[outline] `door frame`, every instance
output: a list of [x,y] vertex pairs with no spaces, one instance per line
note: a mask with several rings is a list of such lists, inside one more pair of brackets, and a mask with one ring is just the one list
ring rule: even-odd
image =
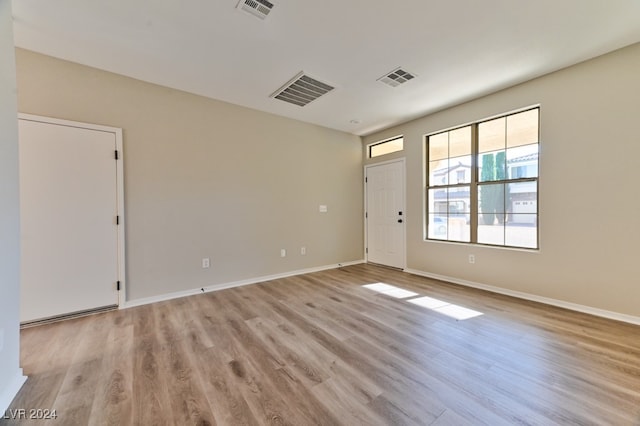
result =
[[124,182],[123,163],[124,159],[123,150],[123,146],[122,129],[108,126],[79,122],[23,113],[18,113],[18,119],[23,120],[85,129],[106,132],[114,134],[118,153],[118,157],[116,163],[116,184],[117,198],[116,202],[118,219],[117,234],[117,279],[120,284],[120,289],[117,293],[118,301],[118,308],[123,308],[126,301],[126,282],[125,251],[125,224],[124,191]]
[[403,189],[403,202],[402,209],[404,216],[403,224],[402,228],[404,245],[403,250],[402,270],[407,269],[407,242],[406,237],[407,219],[406,203],[407,205],[406,194],[406,157],[403,157],[394,159],[367,164],[364,167],[363,171],[364,211],[363,217],[364,221],[364,245],[363,249],[365,253],[365,262],[369,263],[368,244],[368,202],[367,179],[367,173],[369,168],[395,163],[401,163],[403,172],[402,175]]

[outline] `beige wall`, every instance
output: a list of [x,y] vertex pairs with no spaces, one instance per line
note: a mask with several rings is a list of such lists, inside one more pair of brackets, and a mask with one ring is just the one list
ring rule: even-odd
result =
[[[632,46],[500,92],[366,137],[362,145],[404,133],[405,151],[388,157],[407,157],[407,263],[409,268],[429,273],[630,315],[640,317],[640,288],[636,264],[640,255],[640,192],[637,184],[640,167],[640,134],[638,123],[640,116],[640,43]],[[540,251],[527,251],[449,243],[423,241],[423,135],[534,104],[541,104],[541,142],[539,195]],[[468,264],[468,254],[476,254],[476,264]]]
[[0,419],[22,383],[22,374],[19,368],[19,276],[20,257],[19,234],[18,155],[18,140],[15,62],[13,44],[11,2],[7,0],[0,0],[0,338],[1,342],[0,357]]
[[[124,138],[127,274],[128,300],[136,299],[286,272],[363,259],[363,250],[361,141],[359,137],[150,84],[23,50],[17,48],[18,107],[21,112],[124,128]],[[203,257],[210,257],[212,265],[208,270],[200,268]],[[319,204],[328,204],[328,214],[318,213]],[[280,248],[287,248],[287,258],[280,258]],[[307,256],[300,255],[301,245],[307,248]]]

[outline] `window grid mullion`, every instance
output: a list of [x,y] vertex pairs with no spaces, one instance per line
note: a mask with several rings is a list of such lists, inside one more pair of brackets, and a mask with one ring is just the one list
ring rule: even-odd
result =
[[508,184],[512,183],[531,182],[535,182],[539,179],[536,177],[529,177],[527,178],[520,178],[510,179],[496,180],[480,182],[477,183],[478,186],[490,185],[495,184]]
[[470,243],[477,243],[478,212],[478,180],[479,180],[477,163],[478,141],[478,124],[471,125],[471,165],[472,171],[471,175],[470,198]]

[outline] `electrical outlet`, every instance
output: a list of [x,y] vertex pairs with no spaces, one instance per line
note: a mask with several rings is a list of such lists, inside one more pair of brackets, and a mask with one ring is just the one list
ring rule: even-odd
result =
[[474,264],[475,262],[475,255],[471,254],[468,257],[468,261],[470,264]]
[[300,252],[301,255],[306,255],[306,247],[302,246],[304,247],[301,247]]
[[202,268],[205,269],[210,267],[210,258],[203,258],[202,261]]
[[286,249],[281,249],[280,252],[280,256],[282,257],[286,257]]

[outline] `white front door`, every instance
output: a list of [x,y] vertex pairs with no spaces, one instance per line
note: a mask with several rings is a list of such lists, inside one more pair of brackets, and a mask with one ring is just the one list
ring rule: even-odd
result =
[[404,159],[378,165],[365,166],[366,186],[366,210],[367,246],[367,261],[397,268],[405,268],[405,226],[406,222],[405,205],[405,168]]
[[118,259],[118,228],[115,217],[118,213],[117,168],[115,156],[116,145],[116,133],[20,118],[19,123],[21,222],[21,321],[26,322],[119,304],[116,284],[119,278]]

